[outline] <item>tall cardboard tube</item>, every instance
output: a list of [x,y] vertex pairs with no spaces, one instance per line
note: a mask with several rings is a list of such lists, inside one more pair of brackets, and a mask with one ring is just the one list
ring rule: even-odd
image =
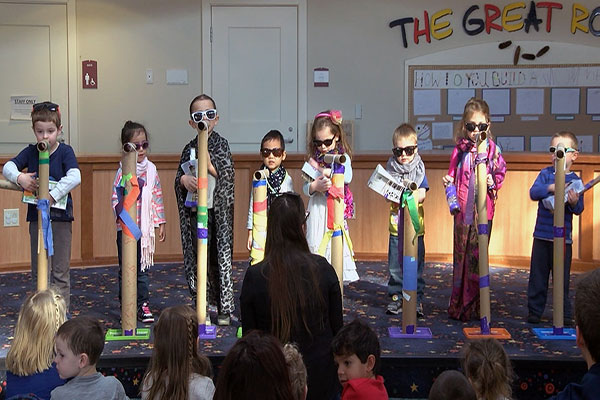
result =
[[342,164],[346,162],[346,158],[345,154],[325,154],[323,160],[325,163],[330,164],[336,163],[337,164]]
[[255,172],[253,182],[253,216],[252,220],[253,224],[252,229],[252,245],[250,254],[251,260],[251,264],[253,265],[263,260],[266,241],[267,217],[267,178],[270,173],[268,169],[263,169]]
[[257,170],[254,174],[254,179],[256,180],[267,179],[270,174],[270,171],[267,169],[260,169],[262,170]]
[[[555,204],[554,217],[554,223],[553,262],[553,325],[555,330],[562,330],[564,322],[564,255],[565,235],[564,222],[565,206],[563,202],[558,202]],[[555,199],[564,199],[565,193],[565,147],[563,143],[559,143],[555,152]]]
[[18,186],[18,185],[6,180],[0,180],[0,189],[5,189],[9,190],[20,191],[22,190],[20,186]]
[[405,189],[412,191],[410,192],[414,192],[418,190],[418,186],[416,182],[406,179],[402,183]]
[[400,213],[399,217],[403,217],[403,253],[397,252],[403,256],[400,262],[403,269],[403,286],[402,295],[403,299],[402,314],[402,332],[405,334],[412,334],[416,333],[416,326],[417,320],[416,316],[417,302],[417,275],[418,241],[416,237],[416,233],[410,215],[408,202],[412,201],[414,208],[418,208],[418,203],[416,194],[417,186],[415,182],[410,182],[406,190],[412,191],[413,196],[407,199],[407,203]]
[[[36,146],[39,152],[38,179],[38,200],[45,199],[50,200],[49,189],[49,142],[45,140],[44,141],[38,142]],[[42,213],[38,208],[38,238],[37,243],[38,247],[37,252],[37,291],[46,290],[48,285],[48,260],[47,251],[44,246],[42,223]]]
[[197,149],[198,159],[198,167],[196,170],[198,186],[197,225],[197,287],[196,306],[198,318],[199,330],[201,325],[207,325],[207,278],[208,256],[208,211],[207,207],[208,189],[208,125],[204,121],[198,122],[198,140]]
[[[132,336],[137,326],[136,318],[137,302],[137,243],[136,239],[123,232],[122,237],[122,285],[121,314],[123,335],[128,336]],[[133,145],[133,152],[129,142],[123,146],[122,161],[122,176],[129,176],[136,177],[136,170],[137,154]],[[137,222],[137,201],[134,201],[126,211],[129,215],[131,220]],[[132,191],[133,186],[130,179],[125,182],[124,198]]]
[[[480,315],[481,333],[485,335],[490,334],[491,311],[490,308],[490,286],[488,248],[489,244],[489,240],[487,208],[487,160],[480,160],[476,167],[477,189],[478,240],[479,258],[479,275],[480,297]],[[486,132],[482,132],[478,135],[477,146],[478,157],[487,158],[487,149]]]
[[[337,274],[342,295],[343,295],[343,242],[344,220],[344,209],[345,205],[343,196],[340,198],[334,198],[334,220],[333,235],[331,241],[331,263]],[[344,193],[344,168],[342,158],[345,160],[344,155],[334,155],[338,157],[330,158],[333,160],[332,167],[332,185],[336,187],[338,193]]]

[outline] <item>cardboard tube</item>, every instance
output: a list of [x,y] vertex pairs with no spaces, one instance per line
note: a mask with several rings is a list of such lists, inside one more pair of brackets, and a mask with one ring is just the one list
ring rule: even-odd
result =
[[[49,190],[49,142],[44,140],[45,141],[38,142],[36,146],[39,152],[38,179],[38,199],[50,199]],[[38,238],[37,243],[38,247],[37,256],[37,291],[46,290],[48,286],[48,262],[47,251],[44,246],[42,223],[42,213],[38,208]]]
[[207,185],[208,173],[208,125],[202,121],[198,123],[198,140],[197,149],[198,159],[198,167],[196,170],[198,185],[197,226],[198,237],[197,240],[197,287],[196,306],[199,325],[211,325],[207,321],[207,276],[208,254],[208,216],[207,203],[208,189]]
[[[416,333],[416,326],[417,320],[416,316],[417,300],[417,271],[418,241],[415,236],[416,234],[411,218],[408,204],[401,210],[399,217],[403,217],[403,251],[398,253],[403,258],[399,260],[403,269],[403,286],[402,295],[403,299],[402,314],[402,332],[405,334],[411,334]],[[414,201],[414,208],[418,207],[416,185],[409,184],[405,190],[410,190],[414,196],[406,201]]]
[[6,180],[0,180],[0,189],[4,189],[18,191],[22,191],[22,190],[18,185]]
[[251,266],[263,260],[266,241],[267,217],[267,178],[270,174],[268,169],[257,170],[253,175],[253,216],[252,239],[252,245],[250,254],[251,258]]
[[[121,315],[123,335],[128,336],[132,336],[137,326],[136,318],[137,302],[137,243],[136,239],[123,232],[122,237],[122,262]],[[126,143],[123,148],[122,159],[122,176],[129,176],[136,177],[136,170],[137,154],[134,146],[132,147],[130,143]],[[137,200],[126,211],[129,215],[132,221],[137,222]],[[130,193],[133,187],[130,181],[126,181],[124,191],[124,198]]]
[[[331,263],[337,274],[342,295],[343,295],[343,241],[344,219],[344,198],[334,198],[334,230],[331,242]],[[344,191],[344,165],[340,162],[342,157],[334,157],[332,167],[333,174],[332,179],[332,183],[342,194]]]
[[418,188],[417,183],[408,179],[404,179],[406,180],[403,180],[402,184],[405,189],[405,190],[409,190],[412,192],[418,191],[417,190]]
[[[565,237],[564,220],[565,207],[561,201],[562,207],[555,203],[554,218],[554,224],[553,263],[553,321],[554,329],[562,329],[564,321],[564,256]],[[565,147],[563,143],[559,143],[555,153],[555,199],[564,199],[565,193]]]
[[336,163],[337,164],[341,164],[345,163],[346,159],[346,158],[345,154],[325,154],[323,160],[325,163],[330,164]]
[[[481,334],[485,335],[490,334],[491,310],[490,311],[489,265],[488,252],[489,240],[487,208],[487,162],[479,162],[476,167],[477,190],[478,238],[479,260],[480,310]],[[483,157],[487,157],[487,149],[486,132],[482,132],[478,135],[477,146],[477,154]]]

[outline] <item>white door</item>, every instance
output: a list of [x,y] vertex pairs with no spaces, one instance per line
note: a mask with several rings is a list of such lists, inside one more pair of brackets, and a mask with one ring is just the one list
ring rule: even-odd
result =
[[262,6],[258,7],[232,6],[213,6],[211,20],[212,24],[211,75],[212,96],[216,101],[220,116],[219,126],[215,129],[224,135],[229,141],[233,150],[256,152],[263,136],[271,129],[279,129],[286,139],[286,150],[296,152],[298,143],[298,12],[296,6]]
[[60,105],[65,136],[65,140],[69,143],[68,86],[67,30],[67,15],[66,4],[28,4],[0,3],[0,69],[1,73],[0,88],[0,153],[6,155],[15,155],[28,143],[35,142],[30,121],[10,120],[11,112],[10,96],[37,96],[38,101],[50,100]]

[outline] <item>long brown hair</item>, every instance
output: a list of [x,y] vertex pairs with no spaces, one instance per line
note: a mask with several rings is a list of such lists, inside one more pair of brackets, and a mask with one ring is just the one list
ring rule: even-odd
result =
[[331,131],[338,140],[338,146],[342,146],[344,153],[351,157],[352,157],[352,150],[346,134],[343,129],[341,122],[336,122],[332,115],[332,110],[326,110],[317,114],[313,122],[307,141],[307,155],[309,158],[314,156],[316,149],[316,147],[313,142],[316,137],[316,132],[326,127],[329,127]]
[[[463,114],[459,124],[454,131],[454,135],[453,138],[456,143],[462,138],[468,138],[468,134],[466,129],[465,124],[474,112],[481,112],[486,118],[486,120],[489,124],[490,118],[490,110],[488,105],[485,100],[473,97],[469,99],[465,105]],[[492,136],[491,129],[488,128],[487,136],[490,139],[494,138]]]
[[484,399],[496,399],[502,397],[510,399],[512,395],[511,383],[513,379],[513,370],[508,356],[501,344],[497,339],[492,338],[475,340],[467,343],[463,352],[462,366],[466,376],[470,380],[474,387],[478,397]]
[[198,321],[195,311],[189,305],[178,305],[164,309],[153,329],[154,335],[154,347],[148,369],[144,377],[145,385],[151,385],[148,392],[148,399],[176,399],[187,400],[191,373],[212,377],[212,369],[210,361],[206,356],[199,354],[196,341]]
[[271,332],[283,343],[290,341],[293,330],[303,326],[309,334],[308,317],[314,313],[323,313],[325,301],[319,289],[319,282],[317,272],[317,266],[309,249],[304,232],[305,210],[302,198],[297,193],[285,193],[275,199],[271,205],[268,214],[267,234],[265,248],[265,263],[269,264],[268,279],[268,288],[271,301]]

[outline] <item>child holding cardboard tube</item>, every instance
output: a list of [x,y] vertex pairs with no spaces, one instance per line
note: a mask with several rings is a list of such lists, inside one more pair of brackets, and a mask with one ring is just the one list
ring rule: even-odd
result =
[[[426,192],[429,188],[423,161],[418,153],[417,136],[415,129],[410,124],[403,124],[395,129],[393,136],[393,156],[388,159],[386,170],[399,182],[407,180],[417,183],[419,212],[422,216],[423,210],[422,204],[426,196]],[[402,266],[399,259],[398,204],[392,202],[390,206],[388,262],[390,277],[388,283],[388,293],[392,300],[387,307],[386,313],[396,315],[402,311],[402,295],[403,281]],[[423,277],[425,258],[424,235],[420,234],[418,238],[417,289],[417,315],[420,319],[424,316],[422,303],[425,284]]]
[[[553,230],[554,222],[552,212],[544,206],[543,200],[554,193],[555,180],[554,173],[554,166],[550,166],[541,170],[530,190],[530,198],[538,203],[538,207],[532,251],[529,280],[527,293],[528,297],[528,323],[538,324],[545,309],[548,287],[549,272],[553,269]],[[578,215],[582,213],[584,209],[583,198],[575,189],[567,190],[567,201],[565,205],[564,219],[565,241],[564,266],[564,311],[565,323],[570,324],[572,320],[571,304],[568,297],[569,293],[569,281],[572,252],[572,222],[573,214]],[[555,134],[551,139],[550,150],[553,162],[556,158],[555,153],[559,143],[565,145],[565,179],[566,183],[574,182],[581,179],[569,169],[578,156],[578,142],[576,136],[571,132],[563,131]]]

